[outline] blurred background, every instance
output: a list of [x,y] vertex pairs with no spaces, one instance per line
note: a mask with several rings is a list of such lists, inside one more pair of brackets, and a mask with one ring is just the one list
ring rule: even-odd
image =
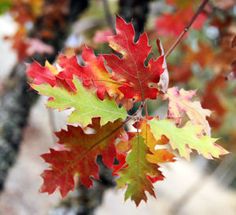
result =
[[[82,46],[86,44],[94,49],[97,54],[111,52],[107,42],[107,36],[114,34],[114,23],[115,15],[120,15],[128,22],[132,21],[136,31],[136,40],[143,31],[147,32],[156,55],[158,54],[155,42],[158,37],[161,41],[166,51],[186,26],[202,1],[173,0],[0,0],[0,179],[0,215],[64,215],[83,214],[114,215],[123,214],[142,215],[146,214],[177,215],[204,215],[217,214],[236,215],[236,61],[236,0],[210,0],[189,31],[182,42],[169,57],[167,62],[170,76],[170,86],[179,86],[187,89],[196,89],[203,106],[213,111],[209,121],[212,128],[212,137],[221,137],[217,142],[232,153],[219,160],[208,161],[201,157],[196,155],[192,157],[191,162],[183,160],[163,166],[162,170],[166,177],[164,181],[156,183],[157,199],[150,197],[147,203],[142,203],[138,208],[130,201],[124,202],[124,191],[114,189],[114,180],[109,171],[101,165],[101,175],[102,180],[96,183],[94,189],[88,190],[80,186],[63,201],[57,193],[50,196],[37,192],[42,182],[40,174],[48,166],[40,159],[40,154],[47,152],[49,147],[55,143],[54,130],[58,130],[65,126],[65,114],[49,110],[44,106],[45,98],[39,96],[29,88],[25,71],[28,64],[35,60],[44,65],[46,59],[51,63],[55,61],[59,52],[69,55],[76,53],[79,58]],[[151,112],[162,111],[166,105],[157,100],[150,102]]]

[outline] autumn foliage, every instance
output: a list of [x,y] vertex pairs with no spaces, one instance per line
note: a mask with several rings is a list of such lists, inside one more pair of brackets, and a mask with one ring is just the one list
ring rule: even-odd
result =
[[[211,111],[202,107],[199,101],[193,100],[196,93],[193,89],[189,91],[175,87],[168,88],[168,72],[166,62],[166,58],[159,40],[157,44],[160,50],[160,56],[150,55],[152,51],[147,34],[143,33],[135,43],[134,40],[135,31],[131,23],[127,24],[122,18],[116,17],[116,34],[108,38],[109,44],[113,50],[113,54],[105,54],[95,55],[92,49],[85,46],[82,51],[83,63],[79,63],[76,56],[70,57],[60,55],[55,65],[47,63],[43,66],[35,62],[29,66],[27,72],[30,79],[32,88],[48,98],[47,106],[60,111],[70,109],[67,129],[56,132],[59,146],[42,155],[43,159],[49,164],[49,169],[45,170],[42,175],[44,181],[40,191],[52,194],[57,188],[63,197],[70,191],[74,189],[77,180],[86,187],[92,186],[95,179],[99,179],[99,169],[97,163],[97,159],[101,154],[103,162],[108,168],[113,169],[113,173],[117,179],[117,186],[121,188],[126,187],[125,199],[131,198],[138,205],[142,200],[147,201],[147,193],[155,196],[153,183],[165,179],[159,167],[164,163],[176,161],[174,157],[178,156],[189,159],[193,149],[206,158],[216,158],[228,152],[216,143],[217,139],[211,137],[211,129],[206,118],[210,116]],[[168,102],[167,118],[162,118],[156,114],[150,115],[148,111],[148,101],[157,98]],[[139,106],[134,114],[129,115],[128,111],[135,105]]]

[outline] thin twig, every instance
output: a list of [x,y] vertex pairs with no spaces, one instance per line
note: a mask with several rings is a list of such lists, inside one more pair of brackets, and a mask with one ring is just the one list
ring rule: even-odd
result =
[[114,24],[112,14],[110,10],[109,5],[107,0],[102,0],[104,8],[104,10],[106,18],[108,24],[112,30],[112,32],[115,34],[116,33]]
[[201,13],[208,2],[210,0],[203,0],[203,1],[196,12],[193,16],[190,21],[185,27],[184,29],[173,44],[168,50],[165,55],[166,57],[167,58],[172,52],[176,47],[182,40],[185,35],[189,30],[196,19],[200,13]]

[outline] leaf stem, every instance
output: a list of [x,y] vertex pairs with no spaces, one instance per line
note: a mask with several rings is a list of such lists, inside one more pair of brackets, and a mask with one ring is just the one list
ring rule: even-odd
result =
[[168,50],[165,55],[166,59],[169,56],[176,47],[183,39],[183,38],[187,32],[188,32],[192,25],[199,15],[203,10],[206,5],[209,1],[210,0],[203,0],[201,4],[198,9],[189,22],[185,27],[184,29],[180,34],[176,40]]
[[144,106],[145,110],[145,115],[147,119],[148,116],[148,105],[146,101]]

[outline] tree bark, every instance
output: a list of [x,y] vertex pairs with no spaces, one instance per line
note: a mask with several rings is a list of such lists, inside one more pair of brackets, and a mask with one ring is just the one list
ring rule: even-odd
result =
[[149,4],[150,0],[128,0],[130,1],[124,0],[120,0],[119,3],[119,15],[124,18],[127,22],[131,22],[131,20],[133,24],[136,32],[135,41],[138,39],[139,35],[143,32],[145,23],[146,23],[147,17],[149,10]]

